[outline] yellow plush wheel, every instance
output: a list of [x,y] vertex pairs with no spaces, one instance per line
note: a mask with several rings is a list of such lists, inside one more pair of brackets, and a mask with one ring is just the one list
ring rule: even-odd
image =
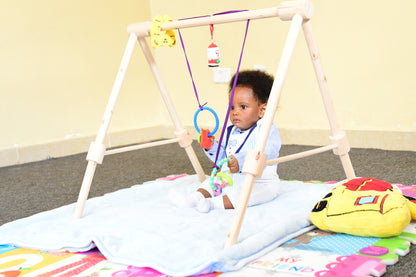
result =
[[151,43],[153,48],[157,48],[161,46],[166,46],[173,47],[176,43],[176,39],[174,30],[169,30],[163,31],[162,32],[161,27],[163,23],[172,21],[172,20],[169,16],[165,15],[166,16],[156,16],[152,21],[150,29]]

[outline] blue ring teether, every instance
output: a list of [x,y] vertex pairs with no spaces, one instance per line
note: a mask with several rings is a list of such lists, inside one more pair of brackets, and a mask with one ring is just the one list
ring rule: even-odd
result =
[[208,134],[208,136],[212,136],[213,135],[217,132],[219,125],[219,119],[216,113],[213,109],[204,106],[203,108],[202,106],[202,110],[199,107],[197,110],[194,116],[194,124],[195,128],[199,134],[201,131],[198,126],[197,123],[197,118],[200,112],[203,110],[207,110],[211,112],[214,116],[215,117],[216,125],[213,131]]

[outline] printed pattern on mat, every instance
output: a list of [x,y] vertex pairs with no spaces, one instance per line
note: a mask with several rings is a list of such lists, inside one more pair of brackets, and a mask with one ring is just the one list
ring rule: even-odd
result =
[[[137,277],[141,276],[154,277],[166,277],[168,276],[150,268],[143,268],[118,264],[109,261],[97,250],[80,253],[50,252],[20,248],[17,248],[10,245],[0,245],[0,276],[5,277],[13,277],[22,276],[29,277],[33,276],[40,277],[50,277],[54,276],[65,277],[79,276],[90,277]],[[214,277],[220,274],[206,274],[198,276],[203,277]]]
[[381,259],[356,255],[341,256],[323,253],[300,250],[287,248],[278,248],[263,257],[251,263],[244,268],[236,272],[232,272],[221,274],[221,277],[238,277],[269,276],[290,277],[301,276],[310,277],[315,276],[319,277],[344,276],[354,277],[375,276],[380,276],[385,273],[386,266],[381,263]]
[[287,247],[310,251],[314,251],[331,254],[338,255],[348,255],[357,253],[361,249],[368,246],[372,245],[381,239],[378,238],[360,237],[344,234],[340,234],[332,232],[328,232],[317,229],[311,231],[291,240],[287,241],[282,247]]
[[311,252],[302,250],[285,248],[279,247],[262,257],[254,261],[242,269],[236,272],[230,272],[221,274],[220,277],[238,277],[261,276],[270,276],[274,275],[279,276],[315,276],[315,272],[325,269],[325,266],[330,263],[335,262],[338,255],[334,255],[316,252],[311,255]]

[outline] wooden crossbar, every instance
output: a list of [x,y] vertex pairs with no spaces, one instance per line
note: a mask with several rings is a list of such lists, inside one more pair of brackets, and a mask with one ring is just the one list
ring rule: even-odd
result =
[[147,143],[140,144],[138,145],[134,145],[107,150],[103,153],[106,155],[110,155],[115,154],[132,151],[142,149],[158,146],[174,143],[177,143],[181,140],[178,138],[173,138],[175,139],[170,139],[158,141]]
[[[242,21],[275,17],[278,17],[282,20],[291,20],[295,14],[299,14],[305,19],[311,18],[313,11],[313,7],[310,1],[286,1],[288,2],[283,2],[277,7],[249,11],[245,11],[215,15],[192,18],[162,23],[161,28],[162,31],[195,27],[206,26],[212,24],[221,24]],[[145,22],[141,23],[130,24],[127,29],[127,33],[133,33],[140,37],[144,37],[149,36],[151,22]]]
[[270,165],[278,163],[281,163],[289,161],[306,157],[321,153],[332,150],[338,147],[338,145],[336,144],[329,144],[331,145],[321,147],[293,154],[281,157],[275,159],[267,160],[266,165]]

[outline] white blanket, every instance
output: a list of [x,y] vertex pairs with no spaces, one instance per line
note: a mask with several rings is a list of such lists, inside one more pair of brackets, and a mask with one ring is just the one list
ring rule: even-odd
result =
[[328,193],[336,184],[327,184],[305,183],[297,181],[282,181],[280,194],[272,202],[247,208],[237,243],[228,249],[223,249],[226,237],[234,214],[234,210],[214,210],[208,213],[201,213],[191,208],[178,208],[172,205],[168,198],[168,190],[173,187],[185,191],[193,192],[199,183],[197,175],[179,178],[173,181],[159,180],[149,182],[87,200],[83,218],[78,220],[71,219],[75,204],[62,207],[8,223],[0,227],[0,244],[13,244],[20,247],[54,251],[64,251],[79,252],[88,250],[96,246],[107,259],[114,262],[142,267],[150,267],[170,276],[185,276],[216,271],[223,272],[237,270],[254,259],[260,257],[284,242],[310,229],[309,214],[315,203]]

